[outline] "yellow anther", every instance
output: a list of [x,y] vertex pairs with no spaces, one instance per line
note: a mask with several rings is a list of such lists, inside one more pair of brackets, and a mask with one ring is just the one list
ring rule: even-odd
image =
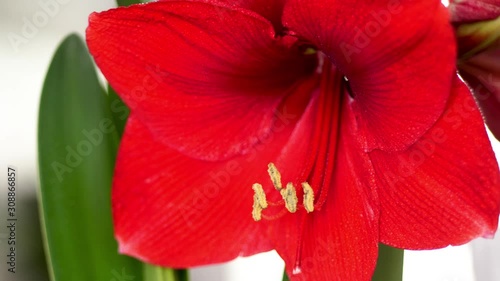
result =
[[314,210],[314,192],[312,188],[307,182],[303,182],[302,184],[304,195],[303,199],[303,203],[304,207],[308,213],[313,212]]
[[256,193],[253,197],[253,202],[252,217],[254,221],[260,221],[262,218],[262,208],[259,203],[259,198],[258,200],[257,195]]
[[317,50],[313,48],[309,47],[308,48],[304,50],[303,54],[306,55],[312,55],[317,53]]
[[252,189],[253,189],[255,193],[254,197],[257,201],[262,209],[266,209],[268,206],[268,204],[266,200],[266,195],[261,184],[257,183],[255,183],[254,185],[253,183]]
[[275,188],[279,191],[283,189],[282,183],[281,180],[281,174],[273,163],[269,163],[268,166],[268,172],[271,179]]
[[262,210],[267,208],[268,206],[265,193],[261,184],[257,183],[253,184],[252,188],[254,191],[254,198],[253,196],[254,201],[253,205],[252,216],[255,221],[260,221],[262,217]]
[[260,221],[262,218],[262,210],[263,210],[259,203],[259,200],[256,194],[254,196],[254,200],[252,212],[252,216],[255,222],[256,221]]
[[294,213],[297,211],[297,207],[298,199],[297,197],[295,188],[292,183],[288,183],[285,189],[280,190],[280,194],[281,194],[285,202],[285,206],[288,211],[292,213]]
[[[284,189],[281,180],[281,175],[274,163],[268,163],[268,173],[274,186],[280,193],[285,203],[285,207],[290,213],[294,213],[297,211],[298,201],[296,189],[293,183],[288,183]],[[266,199],[266,195],[261,184],[255,183],[251,186],[254,191],[252,216],[255,221],[260,221],[262,218],[262,211],[267,208],[269,204]],[[302,182],[303,194],[303,203],[305,210],[309,213],[313,212],[315,208],[314,203],[314,191],[308,182]],[[274,202],[273,206],[277,204]]]

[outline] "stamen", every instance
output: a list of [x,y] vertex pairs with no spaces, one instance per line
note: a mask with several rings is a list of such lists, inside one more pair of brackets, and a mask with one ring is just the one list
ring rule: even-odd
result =
[[[254,191],[252,216],[255,221],[260,221],[262,218],[271,220],[276,219],[284,215],[283,213],[267,216],[262,211],[270,206],[283,206],[283,202],[286,209],[291,213],[296,213],[298,206],[298,200],[296,188],[292,183],[288,183],[284,189],[281,180],[281,174],[273,163],[268,163],[268,172],[274,186],[281,194],[283,201],[268,203],[266,197],[264,190],[261,184],[255,183],[251,186]],[[302,182],[302,186],[304,194],[303,199],[303,205],[308,214],[315,210],[314,200],[314,191],[308,182]]]
[[259,203],[257,195],[255,194],[254,196],[254,200],[252,212],[252,217],[254,220],[255,221],[260,221],[262,218],[262,208]]
[[257,200],[262,209],[266,209],[268,206],[268,204],[266,200],[266,196],[262,186],[261,184],[255,183],[254,185],[253,183],[252,189],[253,189],[255,193],[255,197]]
[[309,47],[305,49],[303,53],[305,55],[312,55],[317,53],[317,50],[311,47]]
[[297,211],[297,207],[298,199],[297,197],[295,188],[292,183],[288,183],[285,189],[280,190],[280,194],[281,194],[285,202],[285,206],[288,211],[292,213],[294,213]]
[[302,184],[304,195],[303,199],[303,203],[304,207],[308,213],[313,212],[314,210],[314,192],[311,186],[307,182],[303,182]]
[[268,166],[268,172],[271,179],[275,188],[279,191],[281,191],[283,188],[281,180],[281,175],[279,171],[278,171],[276,167],[273,163],[269,163]]
[[255,183],[252,187],[255,193],[253,198],[254,200],[252,214],[253,219],[256,221],[260,221],[262,218],[262,210],[267,208],[268,204],[266,200],[266,196],[264,191],[262,185]]

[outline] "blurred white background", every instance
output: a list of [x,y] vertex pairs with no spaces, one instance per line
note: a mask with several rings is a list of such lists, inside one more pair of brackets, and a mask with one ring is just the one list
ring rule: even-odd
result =
[[[42,85],[51,57],[60,41],[69,33],[76,32],[83,36],[87,21],[87,16],[93,11],[101,11],[115,6],[114,0],[24,0],[10,1],[2,0],[0,6],[0,166],[3,171],[8,165],[15,165],[19,171],[19,187],[18,198],[20,200],[19,215],[21,223],[18,230],[20,242],[26,247],[19,253],[20,261],[16,280],[47,280],[44,264],[38,262],[42,257],[41,244],[36,214],[35,188],[37,183],[36,160],[36,129],[39,98]],[[495,241],[482,239],[467,245],[434,251],[406,252],[405,257],[404,281],[500,281],[500,238]],[[209,267],[192,272],[193,281],[220,281],[281,280],[283,265],[276,253],[268,253],[247,259],[240,259],[227,265]],[[5,280],[3,276],[8,272],[5,267],[6,237],[5,230],[0,228],[0,279]],[[0,194],[0,220],[4,221],[5,194],[2,190]],[[56,9],[51,9],[51,13],[45,12],[43,3],[56,3]],[[0,185],[3,191],[6,181],[4,173],[0,173]],[[13,41],[14,34],[24,38],[20,41]],[[499,143],[494,140],[497,150]],[[34,29],[26,27],[33,24]],[[23,32],[27,32],[28,36],[23,36]]]

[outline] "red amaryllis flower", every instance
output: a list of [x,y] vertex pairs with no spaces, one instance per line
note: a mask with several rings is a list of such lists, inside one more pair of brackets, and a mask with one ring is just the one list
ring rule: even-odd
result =
[[447,11],[438,1],[354,1],[312,0],[219,2],[206,1],[165,1],[116,9],[92,15],[87,33],[88,46],[101,70],[132,110],[121,145],[114,178],[113,205],[115,232],[121,252],[155,264],[172,267],[186,267],[221,262],[274,249],[281,255],[292,280],[370,280],[376,261],[378,242],[406,249],[428,249],[464,243],[478,236],[492,236],[497,226],[500,200],[499,171],[475,103],[467,88],[457,77],[455,67],[455,42]]
[[456,35],[459,49],[458,58],[458,67],[461,75],[470,87],[476,98],[481,108],[483,115],[488,126],[497,139],[500,140],[500,23],[500,0],[486,0],[482,1],[453,1],[449,4],[453,22],[456,28]]

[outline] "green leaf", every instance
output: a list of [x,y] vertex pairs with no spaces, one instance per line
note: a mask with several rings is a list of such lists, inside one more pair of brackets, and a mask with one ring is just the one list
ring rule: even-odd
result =
[[70,35],[61,44],[55,54],[47,74],[43,88],[40,106],[38,130],[38,150],[40,183],[39,198],[51,279],[55,281],[122,280],[132,280],[137,281],[142,279],[142,268],[139,262],[131,258],[118,254],[117,244],[113,236],[110,196],[110,189],[119,136],[114,124],[109,101],[98,80],[94,65],[82,40],[76,35]]
[[178,270],[166,268],[159,267],[154,265],[144,264],[144,281],[189,281],[188,274],[188,270]]
[[114,123],[116,127],[118,134],[121,137],[124,131],[127,119],[130,113],[130,109],[125,105],[121,99],[113,89],[108,84],[108,97],[113,118]]
[[404,250],[400,249],[393,248],[379,243],[379,254],[377,264],[374,275],[371,281],[402,281],[403,269]]
[[289,281],[289,278],[286,272],[286,269],[283,274],[283,276],[282,281]]
[[128,6],[133,4],[144,3],[148,2],[148,0],[116,0],[117,4],[120,6]]

